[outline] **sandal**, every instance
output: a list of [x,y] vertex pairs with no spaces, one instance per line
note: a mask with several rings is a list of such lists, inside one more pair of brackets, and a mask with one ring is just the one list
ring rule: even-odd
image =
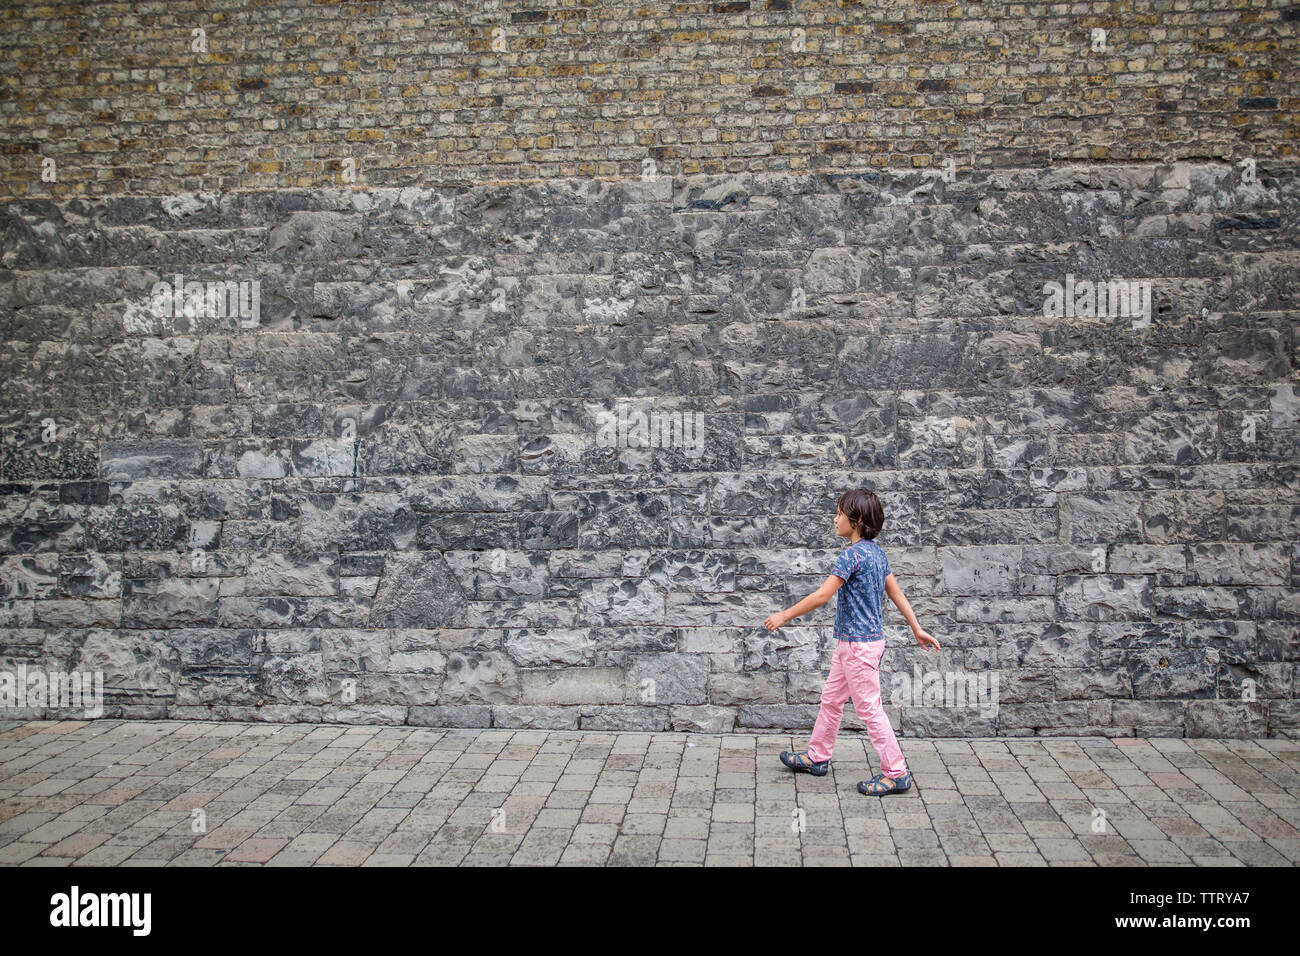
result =
[[794,753],[783,751],[779,755],[783,764],[795,770],[804,770],[816,776],[823,776],[827,774],[830,761],[814,762],[810,760],[806,751]]
[[902,775],[896,778],[892,778],[882,773],[875,774],[870,780],[860,782],[856,787],[862,794],[882,795],[905,792],[912,787],[912,776],[909,770]]

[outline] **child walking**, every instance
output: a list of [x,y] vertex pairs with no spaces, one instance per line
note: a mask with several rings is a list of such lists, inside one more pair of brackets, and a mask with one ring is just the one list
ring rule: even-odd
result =
[[836,595],[837,603],[834,633],[836,644],[831,670],[822,693],[818,718],[807,751],[795,753],[782,752],[779,759],[788,767],[821,776],[827,773],[845,702],[851,696],[858,715],[865,724],[883,772],[857,784],[860,793],[878,795],[908,791],[913,781],[881,701],[879,666],[885,650],[882,616],[882,595],[887,593],[910,626],[919,644],[939,650],[939,642],[921,628],[910,605],[896,581],[884,551],[873,541],[884,524],[884,509],[879,497],[871,491],[856,488],[841,495],[837,503],[835,526],[838,536],[850,539],[822,586],[793,606],[768,617],[764,625],[773,632],[796,617],[818,609]]

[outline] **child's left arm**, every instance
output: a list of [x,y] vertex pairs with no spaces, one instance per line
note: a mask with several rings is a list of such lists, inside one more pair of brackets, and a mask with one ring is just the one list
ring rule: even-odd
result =
[[892,602],[896,605],[911,628],[918,642],[923,646],[932,645],[937,651],[940,647],[939,642],[920,627],[919,623],[907,599],[903,593],[892,572],[885,577],[885,590]]

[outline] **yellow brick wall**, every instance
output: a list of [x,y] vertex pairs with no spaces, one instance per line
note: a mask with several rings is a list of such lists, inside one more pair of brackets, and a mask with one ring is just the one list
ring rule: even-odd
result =
[[[503,0],[499,4],[406,2],[360,3],[294,0],[47,3],[12,0],[0,10],[1,120],[0,197],[66,197],[347,184],[366,186],[640,175],[648,158],[662,175],[933,165],[941,154],[969,168],[1088,160],[1272,159],[1295,156],[1299,6],[1268,0],[1044,3],[832,2],[825,0],[617,4],[600,2]],[[1105,31],[1104,48],[1094,49],[1093,29]]]

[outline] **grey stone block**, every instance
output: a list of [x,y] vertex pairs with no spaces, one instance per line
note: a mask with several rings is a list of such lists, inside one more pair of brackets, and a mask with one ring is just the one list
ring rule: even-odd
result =
[[818,708],[814,706],[802,705],[748,705],[740,707],[737,715],[736,724],[738,728],[754,728],[785,729],[806,731],[815,724]]
[[530,705],[622,704],[635,698],[635,687],[631,686],[624,671],[616,667],[569,667],[552,670],[525,670],[520,673],[523,703]]
[[709,662],[697,655],[657,654],[653,655],[634,655],[627,671],[627,682],[633,689],[633,696],[628,700],[647,706],[680,704],[685,705],[703,705],[709,702]]
[[592,629],[557,629],[523,629],[510,632],[505,642],[505,650],[520,667],[561,666],[591,663],[594,659],[596,644]]
[[464,624],[467,600],[442,556],[435,552],[393,552],[388,555],[383,576],[370,612],[371,626],[386,627],[454,627]]
[[492,709],[492,727],[499,727],[525,729],[540,729],[573,730],[579,728],[580,710],[576,707],[560,707],[505,705],[495,705]]
[[492,727],[492,708],[487,705],[437,705],[433,706],[418,705],[408,707],[406,723],[413,726],[432,727]]
[[637,706],[620,707],[613,706],[598,708],[580,707],[579,728],[584,730],[662,732],[670,729],[669,708],[663,707]]
[[1188,702],[1186,710],[1186,737],[1254,738],[1268,735],[1269,722],[1269,704],[1262,701],[1251,703],[1236,701],[1201,700]]
[[731,733],[735,728],[737,720],[737,711],[734,707],[702,706],[677,706],[670,707],[671,721],[671,731],[682,732],[712,734]]

